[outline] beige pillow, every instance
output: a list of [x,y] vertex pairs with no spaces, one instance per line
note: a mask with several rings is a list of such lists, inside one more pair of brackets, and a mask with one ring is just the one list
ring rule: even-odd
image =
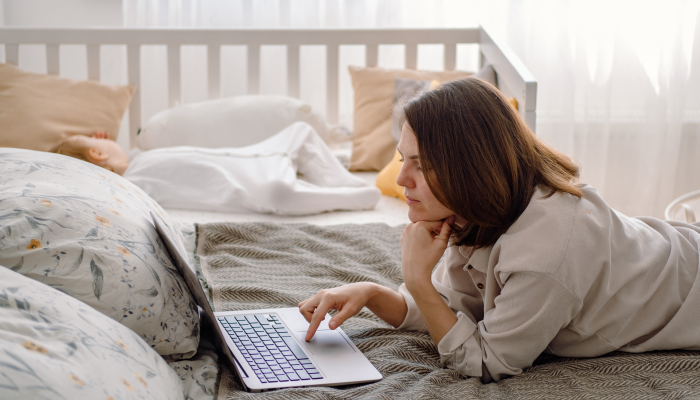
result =
[[393,98],[392,121],[391,133],[395,143],[398,144],[401,134],[402,126],[399,126],[403,116],[403,108],[407,102],[427,91],[436,89],[440,86],[440,82],[436,80],[428,81],[396,78],[395,83],[395,88]]
[[380,170],[390,162],[394,153],[395,145],[391,132],[392,120],[392,108],[395,79],[400,78],[430,81],[436,80],[442,83],[453,80],[465,78],[472,73],[461,71],[439,71],[398,70],[375,67],[362,67],[350,66],[349,70],[354,91],[354,125],[353,148],[350,170]]
[[136,89],[134,86],[107,85],[94,81],[79,81],[48,75],[27,72],[9,64],[0,64],[0,147],[10,147],[44,151],[50,151],[63,137],[76,134],[91,135],[97,131],[109,132],[112,139],[116,140],[122,118]]

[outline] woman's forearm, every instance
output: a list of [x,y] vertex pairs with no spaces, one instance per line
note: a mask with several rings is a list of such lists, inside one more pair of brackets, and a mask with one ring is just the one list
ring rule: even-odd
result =
[[454,222],[455,217],[449,217],[445,220],[431,221],[418,221],[407,225],[401,239],[401,249],[402,273],[406,287],[412,296],[435,343],[438,344],[451,329],[457,321],[457,317],[445,302],[432,284],[431,279],[433,269],[445,252],[449,243],[449,236],[451,232],[450,223]]
[[443,339],[446,334],[450,331],[457,321],[457,317],[437,291],[430,281],[419,283],[408,286],[407,288],[411,294],[421,314],[431,336],[436,345]]
[[376,284],[372,284],[373,295],[366,304],[367,308],[380,318],[394,327],[398,327],[405,319],[408,309],[405,301],[402,295],[392,289]]

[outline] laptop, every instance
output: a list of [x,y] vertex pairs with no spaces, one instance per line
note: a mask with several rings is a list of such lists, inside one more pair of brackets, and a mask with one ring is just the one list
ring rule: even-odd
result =
[[309,325],[297,307],[224,312],[213,312],[201,284],[189,264],[186,255],[182,254],[168,230],[155,214],[151,213],[155,227],[173,263],[184,279],[195,301],[202,310],[202,327],[206,322],[213,328],[215,344],[246,390],[256,392],[282,388],[320,386],[334,386],[378,381],[383,377],[342,330],[338,328],[332,330],[327,326],[331,316],[326,315],[313,338],[308,343],[304,339]]

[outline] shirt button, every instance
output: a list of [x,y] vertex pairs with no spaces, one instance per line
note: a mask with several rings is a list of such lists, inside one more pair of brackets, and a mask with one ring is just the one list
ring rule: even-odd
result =
[[466,268],[469,270],[473,269],[473,267],[474,266],[470,265]]
[[485,286],[481,283],[477,284],[477,286],[479,289],[483,289],[484,287]]

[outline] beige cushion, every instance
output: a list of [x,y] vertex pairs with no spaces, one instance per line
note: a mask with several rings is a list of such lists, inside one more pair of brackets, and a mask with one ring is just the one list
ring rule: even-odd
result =
[[12,65],[0,63],[0,147],[12,147],[43,151],[50,151],[64,136],[77,134],[90,135],[97,131],[105,131],[110,133],[111,138],[116,140],[122,118],[136,89],[134,86],[107,85],[94,81],[79,81],[48,75],[26,72]]
[[396,78],[393,96],[392,121],[391,133],[396,145],[399,142],[401,134],[402,126],[400,126],[400,122],[404,116],[403,107],[412,99],[419,96],[430,89],[431,81],[410,79]]
[[395,79],[399,78],[432,81],[436,80],[442,83],[453,80],[465,78],[472,73],[461,71],[437,71],[399,70],[374,67],[361,67],[349,66],[354,93],[354,123],[353,149],[350,170],[380,170],[390,162],[394,153],[395,145],[391,132],[392,118],[392,107]]
[[393,98],[392,121],[391,133],[395,143],[398,144],[401,134],[402,127],[400,123],[403,117],[403,107],[411,100],[429,90],[433,90],[439,87],[440,83],[438,80],[427,81],[408,79],[396,78],[395,83],[395,88]]

